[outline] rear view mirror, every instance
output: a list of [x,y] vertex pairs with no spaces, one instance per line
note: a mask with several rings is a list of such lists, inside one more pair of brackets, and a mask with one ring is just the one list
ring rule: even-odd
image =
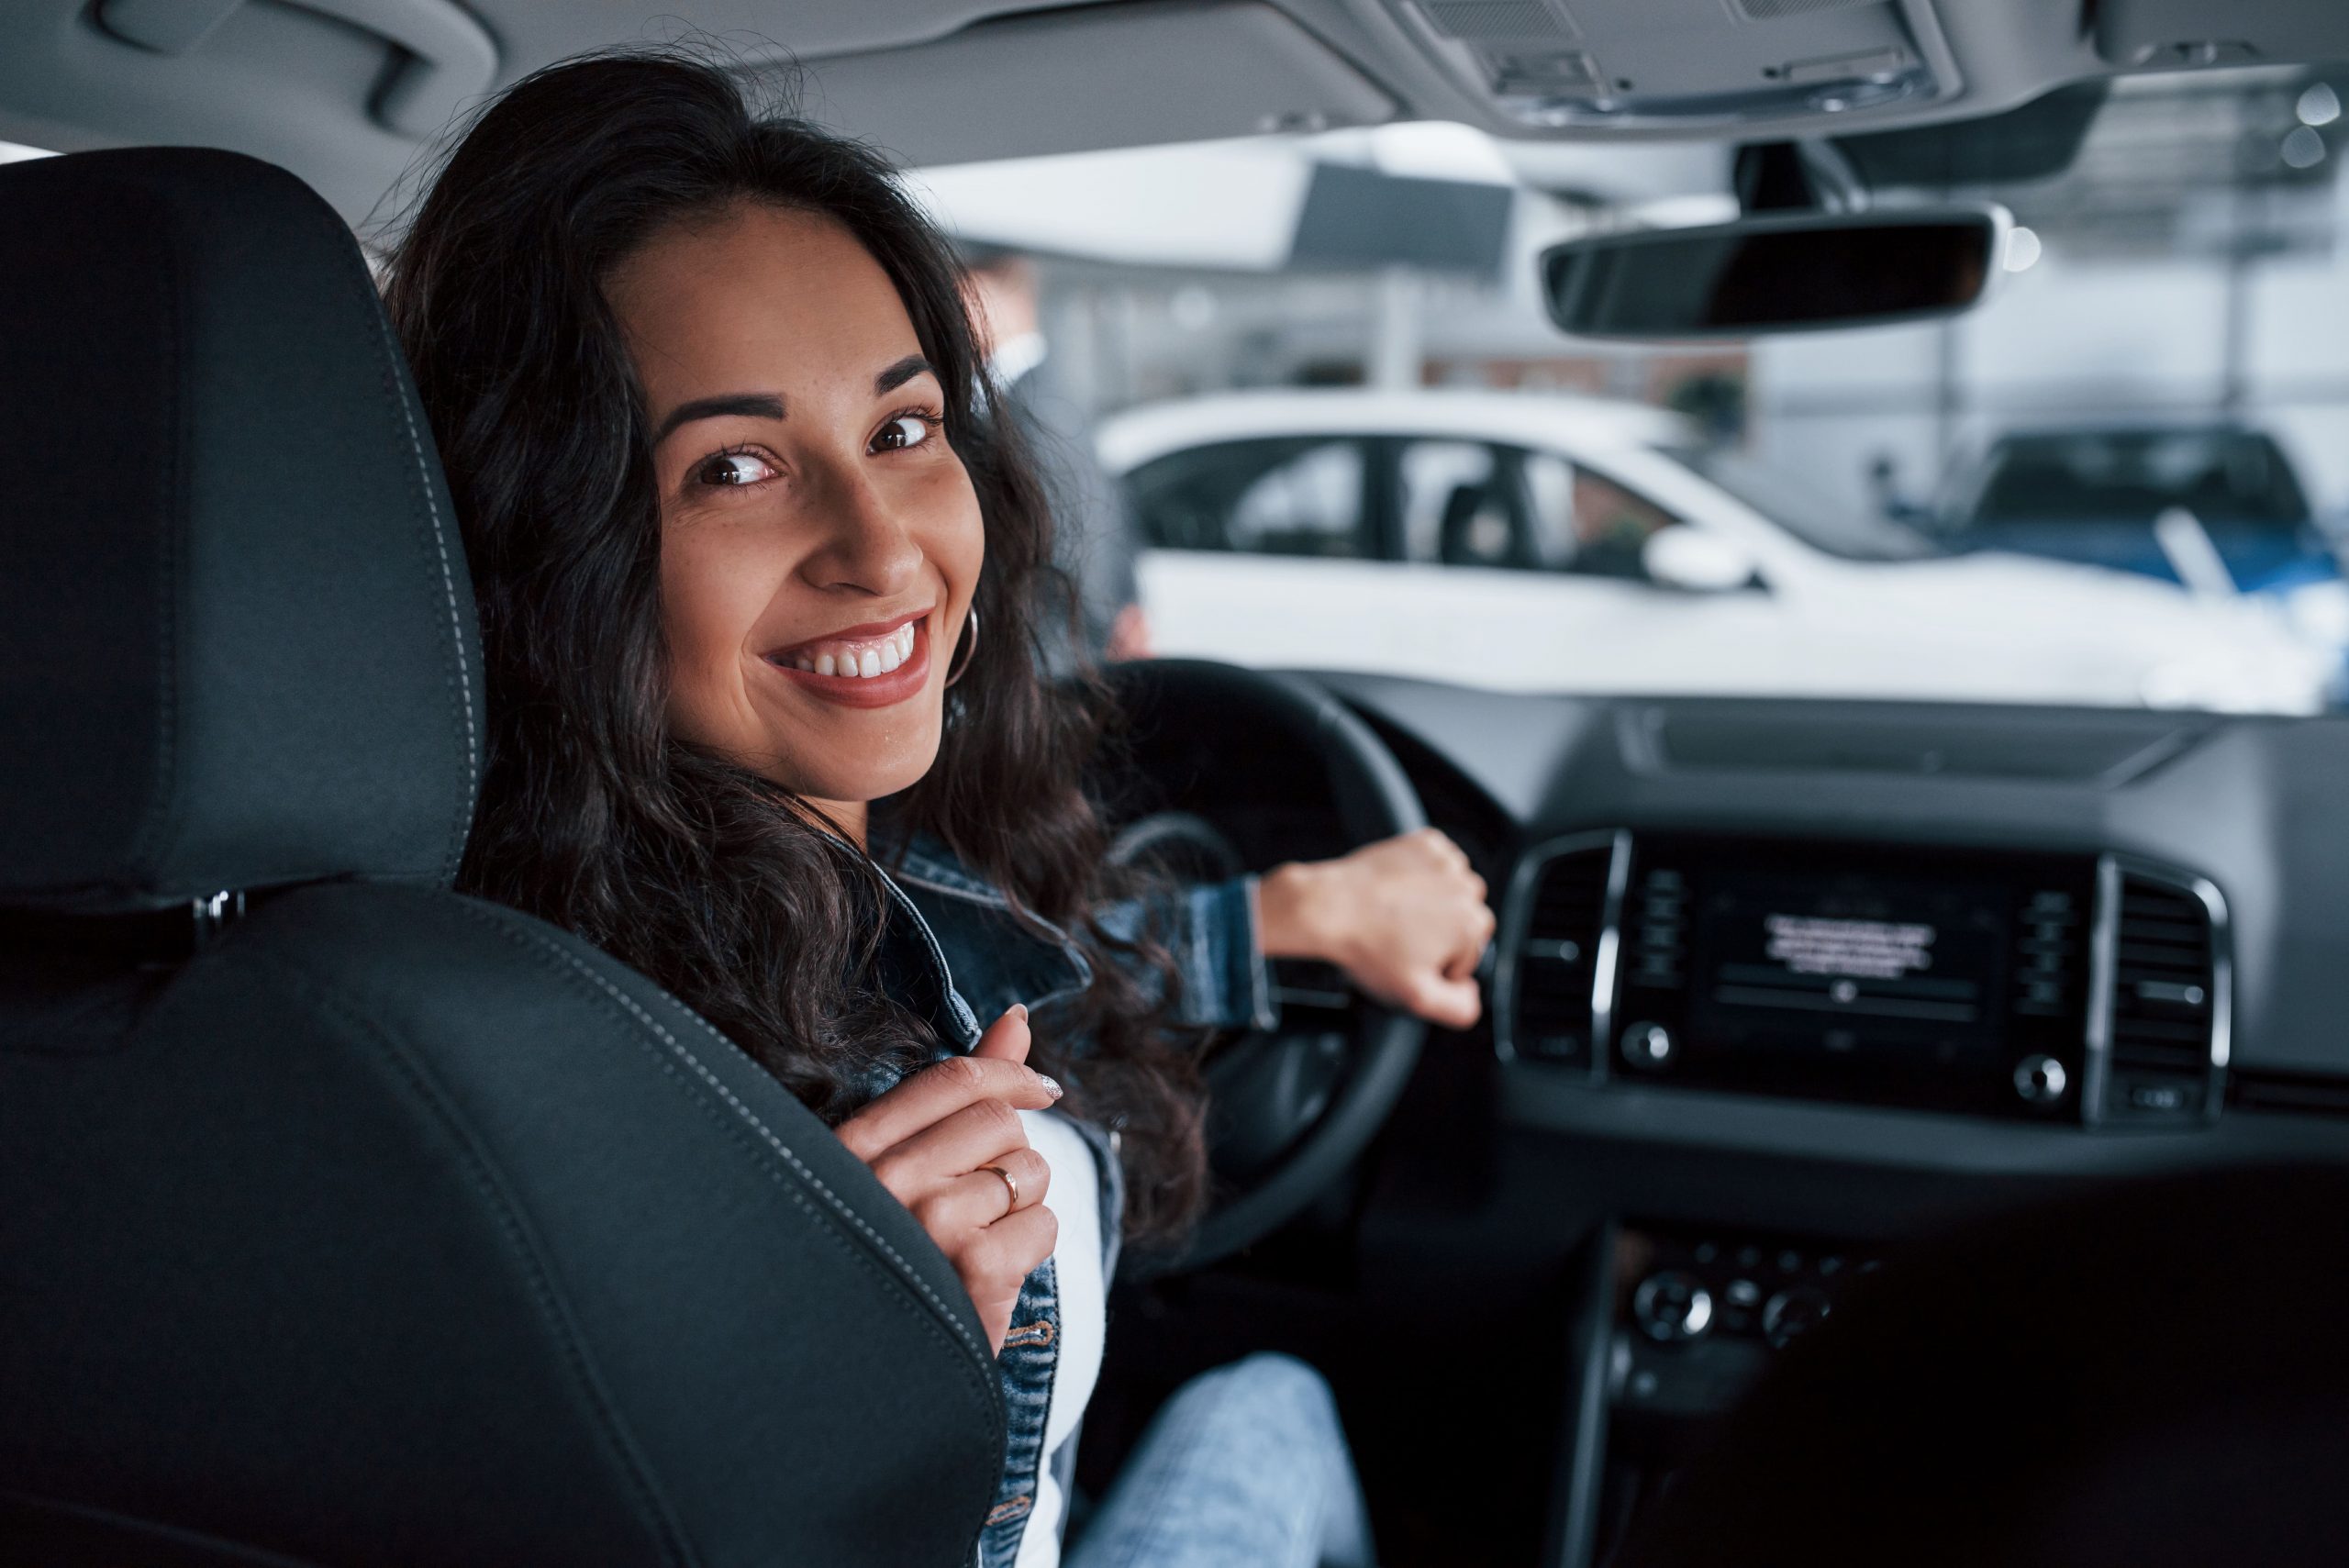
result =
[[1542,259],[1543,286],[1552,318],[1565,332],[1581,337],[1689,339],[1868,326],[1930,319],[1959,313],[1978,304],[1999,269],[2010,221],[2004,209],[1987,205],[1850,215],[1767,217],[1699,228],[1615,233],[1572,240],[1549,250]]
[[1698,593],[1734,592],[1754,583],[1758,566],[1753,557],[1732,541],[1687,524],[1664,527],[1647,537],[1642,547],[1642,564],[1650,580],[1661,586]]

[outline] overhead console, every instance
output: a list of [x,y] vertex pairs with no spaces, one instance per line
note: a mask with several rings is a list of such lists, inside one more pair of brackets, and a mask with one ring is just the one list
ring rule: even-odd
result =
[[1898,1106],[2089,1128],[2193,1126],[2218,1115],[2228,1052],[2231,975],[2225,902],[2215,886],[2191,874],[2125,857],[1926,848],[1818,840],[1620,830],[1573,836],[1538,847],[1522,861],[1506,901],[1495,979],[1496,1044],[1504,1056],[1592,1081]]
[[1961,86],[1957,67],[1929,0],[1389,0],[1426,52],[1461,86],[1508,119],[1530,128],[1590,127],[1695,130],[1922,105],[1955,96]]

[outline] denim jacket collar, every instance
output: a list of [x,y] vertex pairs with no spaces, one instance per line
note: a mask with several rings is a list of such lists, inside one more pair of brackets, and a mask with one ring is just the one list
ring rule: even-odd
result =
[[899,893],[919,917],[933,944],[952,955],[952,987],[983,1027],[1018,1001],[1038,1013],[1078,996],[1092,984],[1092,965],[1075,942],[1062,929],[1034,916],[1019,914],[1002,893],[969,871],[944,846],[925,835],[916,835],[885,862]]

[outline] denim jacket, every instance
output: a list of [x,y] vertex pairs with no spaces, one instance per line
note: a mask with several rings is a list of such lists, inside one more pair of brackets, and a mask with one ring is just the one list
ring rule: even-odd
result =
[[[1041,921],[1018,919],[1003,895],[964,868],[941,844],[918,837],[897,852],[881,854],[896,901],[883,935],[882,980],[897,998],[927,1016],[948,1048],[966,1051],[976,1044],[983,1028],[1018,1001],[1049,1022],[1051,1007],[1079,995],[1092,979],[1089,961],[1069,936]],[[1147,926],[1174,958],[1180,984],[1170,1016],[1178,1023],[1204,1027],[1270,1027],[1270,988],[1255,928],[1249,883],[1243,879],[1101,911],[1103,928],[1124,938]],[[980,1538],[981,1568],[1007,1568],[1015,1558],[1043,1467],[1051,1463],[1066,1496],[1074,1457],[1074,1439],[1057,1455],[1041,1452],[1061,1333],[1054,1265],[1047,1259],[1023,1285],[998,1362],[1008,1423],[1005,1472]],[[1116,1133],[1071,1119],[1099,1168],[1104,1280],[1114,1273],[1124,1203]],[[1063,1052],[1076,1058],[1070,1075],[1081,1076],[1085,1041],[1062,1040]]]

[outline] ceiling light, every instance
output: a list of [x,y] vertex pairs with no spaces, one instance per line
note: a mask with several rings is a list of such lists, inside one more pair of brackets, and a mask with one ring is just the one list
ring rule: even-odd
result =
[[2297,117],[2304,126],[2314,128],[2329,125],[2341,117],[2342,106],[2336,91],[2327,83],[2318,82],[2308,86],[2299,96],[2296,107]]
[[2003,264],[2008,272],[2020,272],[2030,268],[2042,257],[2043,247],[2039,236],[2029,227],[2017,226],[2009,231]]

